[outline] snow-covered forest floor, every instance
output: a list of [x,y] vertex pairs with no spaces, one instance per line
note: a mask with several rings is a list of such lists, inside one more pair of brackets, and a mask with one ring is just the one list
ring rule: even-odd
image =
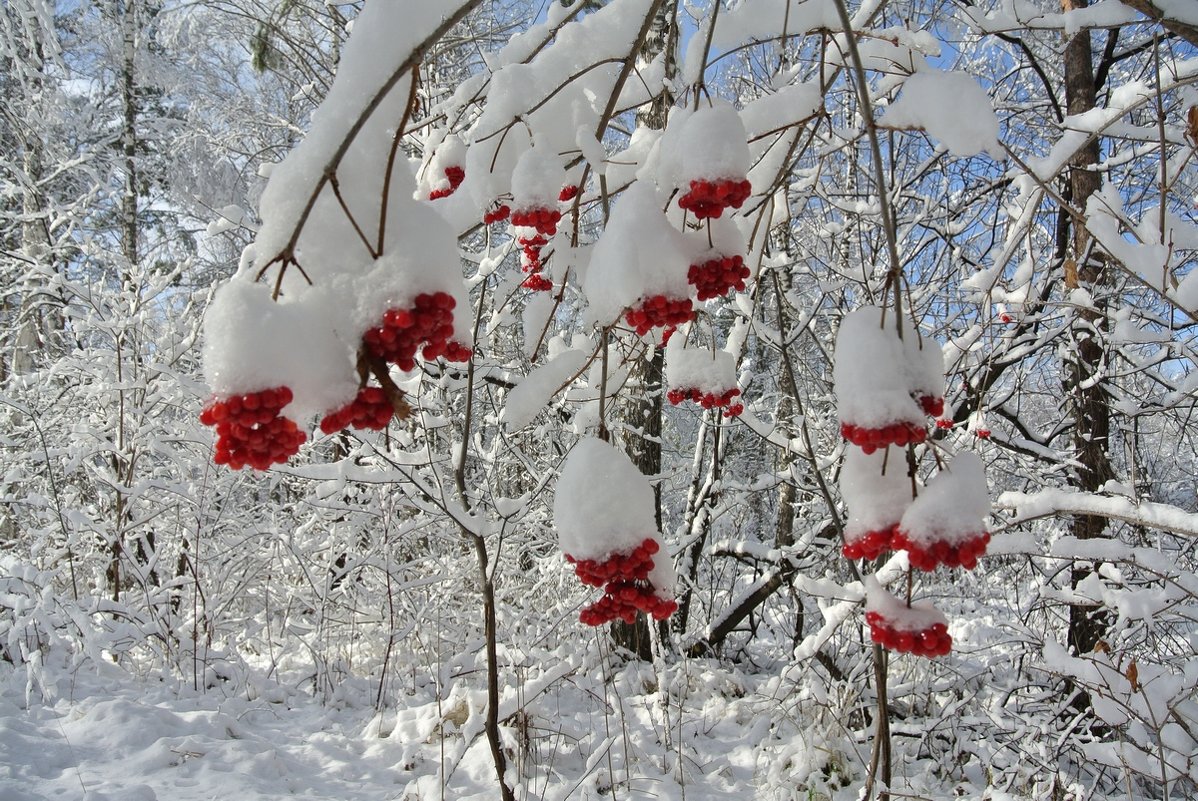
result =
[[[180,801],[301,798],[358,801],[495,798],[494,776],[481,732],[478,694],[458,689],[441,696],[427,680],[408,686],[379,713],[374,706],[377,685],[359,678],[343,681],[323,700],[296,686],[303,678],[278,681],[246,676],[242,682],[220,681],[199,692],[164,674],[135,676],[109,663],[73,665],[53,662],[33,669],[0,668],[0,799],[20,801],[81,798],[93,801]],[[853,736],[833,712],[834,700],[802,691],[782,669],[748,672],[710,660],[688,660],[659,670],[635,661],[605,673],[595,653],[584,656],[558,650],[554,675],[505,692],[507,705],[523,699],[507,735],[519,797],[530,799],[853,799],[859,796],[870,742]],[[899,762],[894,789],[922,798],[1038,798],[987,790],[987,770],[965,755],[954,776],[935,776],[934,764],[913,754]]]

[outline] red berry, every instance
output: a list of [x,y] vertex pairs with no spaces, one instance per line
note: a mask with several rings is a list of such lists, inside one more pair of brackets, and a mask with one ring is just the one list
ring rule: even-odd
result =
[[484,214],[483,222],[486,226],[507,219],[510,213],[510,207],[505,204],[498,204],[491,210]]
[[952,640],[943,623],[936,623],[922,630],[897,629],[879,613],[875,611],[868,611],[866,615],[866,622],[870,627],[871,640],[888,649],[929,658],[947,655],[951,652]]
[[216,428],[217,438],[213,462],[239,469],[247,465],[262,470],[268,469],[272,464],[285,462],[296,453],[306,438],[293,421],[277,413],[292,400],[292,393],[287,387],[279,387],[249,394],[232,396],[213,402],[201,412],[200,419],[202,423]]
[[529,289],[535,292],[544,291],[551,291],[553,288],[553,282],[542,275],[538,273],[534,273],[524,280],[521,285],[524,288]]
[[564,186],[559,194],[559,201],[564,202],[572,201],[576,196],[578,192],[578,187],[574,185]]
[[404,370],[414,369],[416,353],[421,352],[426,359],[437,358],[448,351],[448,341],[454,331],[452,312],[456,304],[455,298],[445,292],[423,293],[415,297],[412,309],[391,309],[384,314],[381,326],[368,330],[362,338],[369,349],[375,356],[397,365]]

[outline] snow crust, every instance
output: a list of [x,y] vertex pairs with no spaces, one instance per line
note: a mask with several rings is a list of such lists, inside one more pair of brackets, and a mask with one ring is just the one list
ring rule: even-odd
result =
[[[587,438],[578,442],[568,455],[562,467],[554,496],[553,513],[561,550],[574,558],[601,560],[613,554],[630,552],[646,538],[657,538],[654,493],[648,481],[624,453],[598,438]],[[655,558],[655,563],[670,562],[663,549],[658,552],[666,558]]]

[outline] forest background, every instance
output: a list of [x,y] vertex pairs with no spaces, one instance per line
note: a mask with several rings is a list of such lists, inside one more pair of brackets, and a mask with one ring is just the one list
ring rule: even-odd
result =
[[[1198,9],[1188,0],[956,0],[757,0],[687,4],[654,0],[560,3],[376,1],[403,29],[353,29],[361,3],[10,0],[0,12],[0,660],[5,792],[33,800],[82,789],[90,798],[207,798],[241,771],[239,797],[448,798],[1187,798],[1198,794],[1195,356],[1198,315]],[[323,235],[363,201],[335,159],[307,159],[288,178],[319,203],[315,217],[271,219],[259,202],[271,170],[318,128],[329,153],[358,148],[354,114],[317,113],[336,77],[360,108],[396,109],[404,203],[435,210],[455,233],[474,353],[466,364],[432,358],[396,377],[414,411],[382,432],[313,433],[297,457],[264,473],[213,465],[214,435],[197,418],[213,396],[200,363],[203,317],[215,291],[282,225]],[[582,271],[628,189],[642,182],[671,111],[726,101],[742,112],[753,192],[734,217],[751,275],[743,288],[701,304],[693,341],[733,356],[742,414],[670,403],[660,340],[588,318]],[[845,450],[832,383],[835,334],[848,311],[897,296],[920,338],[944,346],[947,406],[922,455],[973,451],[983,458],[993,506],[989,552],[974,571],[912,573],[902,552],[853,563],[841,554],[848,511],[837,484]],[[574,578],[554,531],[554,484],[572,446],[601,430],[651,481],[660,535],[677,574],[677,610],[666,622],[587,627],[577,617],[594,594]],[[467,180],[504,171],[501,150],[510,130],[549,142],[578,187],[543,267],[550,291],[528,289],[516,237],[467,191],[430,202],[448,137],[463,139]],[[953,653],[933,660],[874,648],[861,613],[866,571],[933,603],[949,617]],[[352,268],[356,236],[343,230],[319,256]],[[393,248],[424,252],[409,231],[393,235]],[[60,739],[73,744],[47,765],[36,757]],[[246,353],[272,353],[269,342],[243,340]]]

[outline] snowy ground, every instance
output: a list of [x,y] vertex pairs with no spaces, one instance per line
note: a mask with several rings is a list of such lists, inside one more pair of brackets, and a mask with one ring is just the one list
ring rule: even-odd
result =
[[[88,801],[172,801],[291,798],[412,801],[498,798],[481,729],[480,692],[461,683],[451,684],[438,703],[434,686],[397,691],[398,706],[379,716],[373,706],[377,685],[350,679],[324,703],[282,684],[246,681],[237,692],[225,684],[200,692],[160,677],[134,676],[115,666],[83,662],[81,667],[0,667],[0,800],[84,799]],[[846,799],[858,797],[859,781],[841,782],[818,733],[826,720],[806,718],[788,692],[794,688],[778,676],[749,678],[707,662],[692,662],[672,668],[662,683],[651,666],[629,665],[605,684],[602,666],[583,667],[584,657],[576,657],[504,694],[512,778],[521,799]],[[510,716],[519,707],[528,714]]]

